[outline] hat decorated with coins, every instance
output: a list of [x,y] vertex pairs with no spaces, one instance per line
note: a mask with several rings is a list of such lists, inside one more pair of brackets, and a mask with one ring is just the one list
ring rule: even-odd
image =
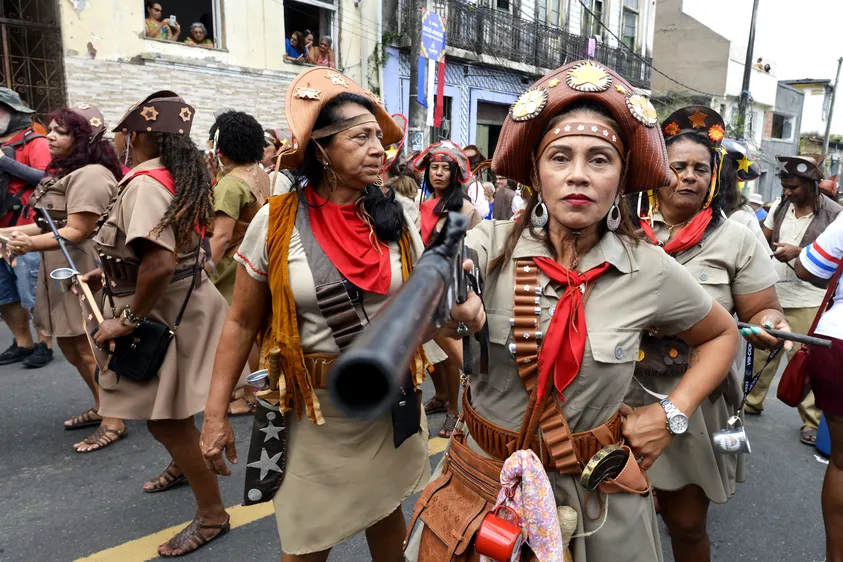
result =
[[408,118],[402,114],[398,113],[391,116],[396,123],[401,129],[403,134],[400,140],[396,143],[388,147],[385,152],[384,163],[382,167],[383,170],[387,170],[394,162],[400,153],[404,145],[408,124]]
[[[293,136],[294,149],[284,153],[280,160],[281,168],[292,169],[299,168],[303,163],[306,149],[311,139],[318,141],[358,125],[373,122],[377,122],[383,132],[382,145],[386,148],[400,141],[404,132],[387,111],[378,97],[370,91],[365,90],[351,79],[335,70],[324,67],[316,67],[304,71],[291,82],[285,98],[285,109],[286,119]],[[333,99],[344,93],[356,94],[370,101],[374,106],[374,116],[366,114],[343,120],[320,129],[314,130],[314,126],[323,108]]]
[[[648,97],[639,93],[618,74],[594,61],[578,61],[564,66],[544,76],[519,97],[511,107],[502,128],[492,165],[495,172],[526,186],[533,186],[533,163],[554,140],[567,136],[593,136],[611,144],[628,164],[624,188],[626,193],[646,190],[670,184],[673,175],[669,168],[664,141],[658,127],[657,114]],[[617,123],[617,129],[606,124],[588,121],[568,123],[561,127],[548,127],[551,120],[571,105],[582,101],[588,101],[603,106]]]
[[457,170],[457,180],[462,184],[468,183],[471,177],[471,170],[468,158],[462,148],[458,145],[449,140],[444,140],[431,145],[419,154],[413,162],[413,167],[416,171],[421,172],[425,171],[432,162],[448,162],[454,164]]
[[730,138],[726,138],[722,140],[721,148],[726,152],[726,156],[733,161],[736,167],[736,172],[738,180],[743,181],[751,181],[760,177],[762,172],[760,166],[752,156],[748,148],[745,144]]
[[824,174],[820,167],[825,159],[826,155],[816,154],[804,154],[806,155],[788,156],[777,156],[777,160],[781,164],[779,176],[795,176],[814,181],[818,181],[824,179]]
[[684,107],[672,113],[662,124],[662,131],[666,139],[681,135],[692,134],[707,138],[715,148],[720,146],[725,136],[725,123],[720,114],[708,107],[695,105]]
[[132,132],[155,132],[177,134],[189,134],[193,123],[195,112],[193,107],[189,105],[179,96],[175,92],[164,90],[152,94],[128,110],[113,131],[126,134]]
[[106,129],[107,125],[103,116],[99,109],[92,104],[88,103],[81,103],[68,109],[82,117],[91,126],[91,133],[89,137],[89,144],[101,139]]

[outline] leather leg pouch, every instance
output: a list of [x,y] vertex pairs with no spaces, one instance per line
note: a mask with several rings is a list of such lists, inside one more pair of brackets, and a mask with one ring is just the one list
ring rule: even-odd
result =
[[646,473],[637,462],[631,450],[627,446],[623,446],[629,453],[625,464],[619,475],[614,479],[608,479],[600,484],[600,488],[603,492],[608,494],[622,492],[641,495],[648,495],[652,488],[652,484]]
[[460,441],[466,438],[457,436],[452,442],[441,476],[429,484],[417,501],[409,528],[411,533],[418,519],[425,523],[421,536],[417,562],[473,562],[480,560],[473,548],[473,540],[485,516],[494,506],[496,496],[500,489],[499,476],[502,463],[480,457]]

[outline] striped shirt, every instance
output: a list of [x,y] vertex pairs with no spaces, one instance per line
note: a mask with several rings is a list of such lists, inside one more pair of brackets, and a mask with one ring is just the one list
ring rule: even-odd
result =
[[[805,269],[815,276],[824,279],[829,279],[833,276],[843,257],[843,213],[817,238],[816,241],[802,250],[800,260]],[[817,334],[843,339],[843,289],[838,285],[833,300],[833,305],[822,317],[816,330]]]

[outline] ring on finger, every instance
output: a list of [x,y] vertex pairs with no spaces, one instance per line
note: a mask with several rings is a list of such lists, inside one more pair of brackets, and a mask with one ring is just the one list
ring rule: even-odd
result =
[[457,329],[456,331],[459,336],[463,337],[468,335],[469,334],[469,330],[467,326],[464,322],[460,321],[458,324]]

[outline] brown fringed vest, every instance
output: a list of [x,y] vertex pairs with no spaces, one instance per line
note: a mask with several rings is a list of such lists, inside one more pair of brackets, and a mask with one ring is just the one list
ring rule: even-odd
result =
[[[271,313],[267,318],[259,339],[261,355],[266,361],[271,348],[276,347],[281,350],[281,368],[283,373],[278,388],[281,411],[293,410],[300,420],[303,406],[309,419],[318,424],[324,423],[319,402],[306,368],[300,339],[294,298],[289,281],[289,246],[299,202],[298,192],[293,192],[269,198],[269,219],[267,236],[268,284],[271,294]],[[403,281],[408,278],[412,269],[412,245],[407,228],[399,242]],[[426,359],[420,347],[410,366],[417,391],[424,380]]]

